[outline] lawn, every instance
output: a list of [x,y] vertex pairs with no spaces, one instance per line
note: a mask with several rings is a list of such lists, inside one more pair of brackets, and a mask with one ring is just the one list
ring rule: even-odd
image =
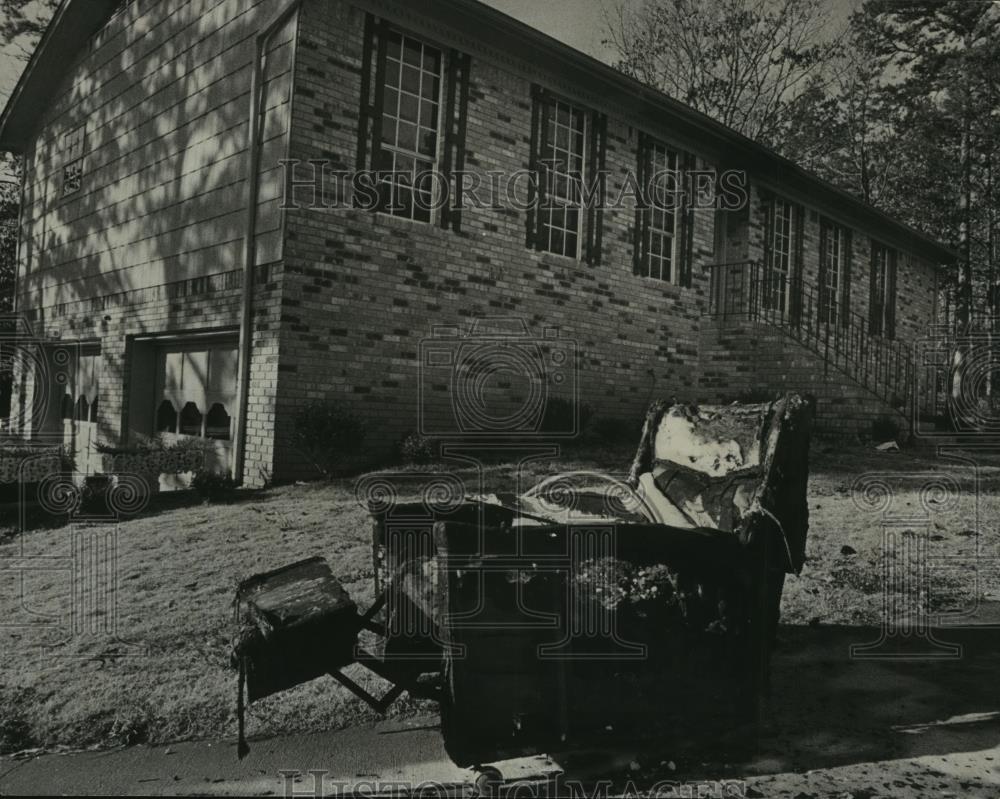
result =
[[[19,535],[8,529],[0,544],[0,652],[0,745],[6,752],[31,747],[83,747],[235,736],[236,678],[228,666],[228,645],[234,629],[232,598],[239,579],[306,557],[323,554],[354,598],[364,607],[373,597],[369,518],[356,499],[353,479],[328,483],[288,486],[243,496],[230,505],[203,505],[177,497],[167,498],[154,511],[122,523],[117,532],[118,616],[87,604],[93,598],[84,592],[75,633],[71,634],[71,579],[68,570],[12,571],[13,558],[51,557],[53,566],[70,564],[73,542],[88,534],[70,525],[40,527]],[[846,449],[815,442],[809,493],[811,525],[808,561],[801,576],[788,579],[782,612],[786,624],[877,625],[883,618],[883,576],[887,566],[911,578],[893,597],[902,607],[941,612],[972,607],[978,599],[1000,600],[1000,573],[984,565],[997,560],[999,537],[993,521],[1000,510],[1000,468],[912,453],[881,453],[859,447]],[[328,678],[255,704],[248,718],[248,734],[258,736],[336,728],[373,718],[373,712]],[[621,474],[632,452],[624,449],[533,462],[523,473],[524,488],[550,474],[587,468]],[[483,490],[515,490],[518,469],[508,464],[484,468]],[[892,515],[905,520],[887,527],[900,545],[891,551],[883,551],[884,509],[880,484],[889,492]],[[920,553],[918,542],[926,543],[927,576],[906,560],[907,553]],[[424,477],[411,472],[400,493],[417,495]],[[479,492],[477,473],[469,469],[458,471],[471,493]],[[400,716],[419,709],[404,697],[390,712]],[[873,489],[863,494],[856,484],[860,473]],[[41,624],[38,614],[48,615],[55,623]]]

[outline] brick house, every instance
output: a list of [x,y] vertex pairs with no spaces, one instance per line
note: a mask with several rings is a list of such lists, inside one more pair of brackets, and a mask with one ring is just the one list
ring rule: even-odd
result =
[[[913,385],[913,348],[936,318],[936,271],[954,258],[949,250],[816,178],[773,152],[523,24],[472,0],[65,0],[0,118],[0,148],[23,154],[25,163],[17,303],[40,337],[77,345],[68,386],[42,386],[28,373],[19,384],[21,406],[39,390],[57,397],[43,418],[22,421],[23,435],[63,430],[75,447],[154,434],[202,438],[249,485],[298,475],[304,466],[290,443],[296,410],[315,399],[338,398],[371,421],[373,446],[388,446],[406,432],[490,431],[490,420],[533,428],[539,416],[517,414],[534,388],[522,378],[537,366],[552,397],[564,392],[603,416],[638,419],[652,394],[714,402],[793,388],[818,394],[820,428],[831,433],[866,433],[876,417],[905,411]],[[467,341],[478,341],[506,363],[491,391],[514,409],[477,417],[474,395],[458,416],[447,372]],[[630,180],[664,171],[688,175],[680,206],[645,208],[629,198]],[[388,169],[439,174],[450,180],[364,184],[336,177]],[[574,189],[574,173],[603,192],[605,203],[586,203]],[[731,175],[746,201],[727,203],[722,173]],[[693,175],[715,171],[701,202]],[[514,346],[493,347],[502,332]]]

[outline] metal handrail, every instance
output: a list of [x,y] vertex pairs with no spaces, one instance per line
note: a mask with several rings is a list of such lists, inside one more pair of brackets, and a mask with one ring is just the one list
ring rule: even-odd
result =
[[821,357],[826,369],[833,367],[892,407],[909,402],[914,384],[914,359],[909,344],[877,334],[867,317],[843,308],[839,298],[833,303],[817,287],[766,269],[759,261],[748,260],[710,265],[709,316],[723,321],[743,319],[765,324],[782,332]]

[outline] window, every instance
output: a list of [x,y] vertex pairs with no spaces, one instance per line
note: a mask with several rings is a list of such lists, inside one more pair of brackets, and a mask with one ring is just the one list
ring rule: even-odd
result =
[[439,156],[439,135],[441,111],[442,52],[410,37],[389,31],[386,43],[380,144],[376,166],[380,189],[380,211],[396,216],[427,222],[431,221],[435,186],[434,176]]
[[84,127],[80,126],[66,134],[63,138],[62,153],[63,174],[62,179],[62,196],[66,197],[75,194],[81,190],[82,186],[84,146]]
[[869,328],[872,335],[895,338],[896,252],[878,242],[872,241]]
[[354,196],[354,207],[423,222],[437,221],[443,228],[461,229],[461,183],[453,175],[464,170],[471,57],[456,50],[443,50],[389,26],[387,22],[367,13],[365,23],[356,167],[359,177],[372,178],[371,184],[359,187]]
[[820,265],[819,308],[821,321],[835,325],[848,325],[849,273],[850,235],[847,229],[824,219],[821,226],[820,243]]
[[232,440],[232,417],[236,404],[236,392],[237,348],[235,343],[221,341],[163,345],[157,353],[157,390],[155,420],[156,432],[225,441]]
[[74,357],[72,364],[71,379],[66,385],[61,404],[61,416],[64,421],[87,422],[97,422],[99,391],[100,353],[84,352]]
[[533,113],[531,167],[534,177],[528,204],[528,226],[527,247],[576,259],[584,258],[591,263],[599,263],[602,244],[603,204],[605,181],[602,166],[605,157],[606,117],[583,109],[536,86]]
[[789,285],[791,281],[793,261],[794,207],[789,201],[775,197],[771,205],[769,231],[769,253],[765,286],[765,299],[766,307],[784,314],[790,311],[789,301],[791,296]]
[[645,256],[642,260],[641,275],[669,282],[678,282],[679,272],[676,268],[679,248],[679,222],[682,210],[678,207],[679,169],[679,158],[677,153],[658,143],[650,142],[645,153],[647,174],[652,178],[651,195],[648,199],[650,207],[641,212],[646,218],[643,223],[643,251]]
[[585,162],[585,143],[587,136],[587,120],[585,112],[567,103],[556,100],[550,109],[547,132],[541,155],[545,184],[544,193],[545,201],[539,210],[541,249],[557,254],[575,258],[579,258],[583,212],[583,185]]

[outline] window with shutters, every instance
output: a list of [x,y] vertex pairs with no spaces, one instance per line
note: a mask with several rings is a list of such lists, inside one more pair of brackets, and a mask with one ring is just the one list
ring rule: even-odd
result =
[[234,341],[171,343],[159,347],[157,353],[157,382],[155,415],[155,432],[223,441],[231,440],[233,432],[233,415],[236,409],[237,377],[237,347]]
[[545,200],[539,209],[539,233],[542,250],[579,259],[584,215],[582,190],[586,163],[585,144],[587,137],[587,115],[583,110],[568,103],[554,99],[549,109],[546,141],[540,153],[540,161],[544,164]]
[[633,272],[637,275],[687,287],[691,287],[693,230],[694,216],[685,188],[685,177],[694,166],[693,156],[675,150],[659,140],[640,132],[637,159],[636,177],[641,190],[636,210],[633,259]]
[[606,143],[606,117],[535,86],[532,140],[533,195],[528,214],[528,246],[537,250],[593,263],[599,263],[602,244],[603,206],[605,183],[603,167]]
[[444,227],[460,228],[461,187],[453,175],[464,168],[466,122],[469,87],[470,57],[455,50],[448,51],[389,26],[386,22],[368,14],[366,23],[360,122],[358,132],[358,172],[372,175],[374,203],[367,192],[356,194],[355,206],[424,223],[438,222]]
[[379,177],[380,210],[388,214],[430,223],[436,199],[434,174],[438,167],[440,147],[442,52],[415,39],[393,31],[388,33],[385,49],[385,62],[380,69],[385,74],[382,88],[381,137],[378,162],[374,165]]
[[896,254],[893,250],[873,240],[871,250],[870,313],[869,321],[870,331],[872,335],[894,338],[895,334]]
[[819,308],[821,321],[834,325],[846,323],[846,295],[849,290],[847,282],[848,260],[850,244],[849,233],[847,229],[824,218],[821,225],[820,246],[820,277]]
[[792,203],[780,198],[774,198],[770,205],[769,236],[769,257],[767,266],[765,290],[765,300],[767,307],[785,314],[790,312],[790,299],[792,295],[790,288],[793,267],[794,229],[795,209]]
[[649,187],[648,207],[641,211],[642,253],[640,272],[642,276],[673,283],[679,282],[680,222],[682,212],[678,190],[680,186],[679,154],[656,141],[647,141],[644,153],[639,156],[645,160],[644,168],[650,179],[646,182]]

